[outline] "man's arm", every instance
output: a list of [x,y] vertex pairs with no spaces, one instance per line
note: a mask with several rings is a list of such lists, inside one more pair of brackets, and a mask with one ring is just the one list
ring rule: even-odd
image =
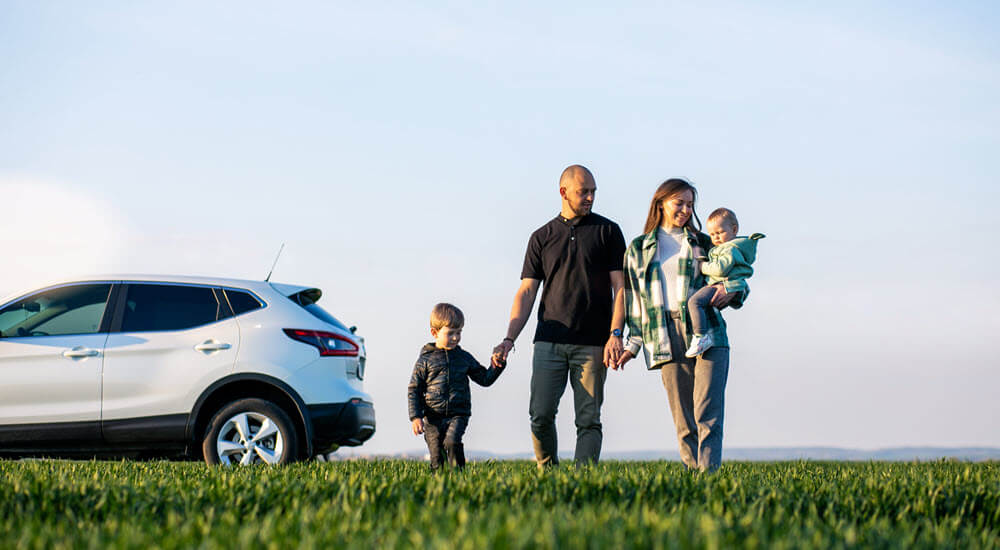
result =
[[[604,348],[603,360],[606,367],[617,368],[617,362],[623,350],[623,339],[621,335],[624,329],[625,317],[624,272],[620,270],[610,272],[613,300],[613,313],[609,338]],[[618,335],[613,334],[617,329]]]
[[521,282],[513,301],[506,337],[494,348],[491,360],[494,367],[506,362],[508,355],[514,346],[514,342],[524,328],[533,307],[541,281],[537,279],[524,278]]

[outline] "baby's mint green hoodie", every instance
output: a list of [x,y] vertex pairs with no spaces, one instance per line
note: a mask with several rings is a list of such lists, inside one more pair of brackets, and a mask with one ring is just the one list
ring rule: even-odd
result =
[[727,292],[739,292],[740,294],[730,303],[730,307],[737,309],[742,306],[749,293],[749,287],[745,280],[753,274],[752,264],[756,257],[757,241],[766,236],[757,232],[747,237],[738,237],[714,247],[708,253],[708,261],[701,265],[701,271],[707,278],[707,285],[723,283]]

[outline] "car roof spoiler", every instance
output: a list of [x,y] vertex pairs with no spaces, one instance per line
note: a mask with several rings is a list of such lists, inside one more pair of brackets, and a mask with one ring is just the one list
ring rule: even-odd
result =
[[300,286],[275,283],[269,283],[275,290],[286,296],[293,301],[303,306],[311,305],[319,301],[322,295],[321,289]]

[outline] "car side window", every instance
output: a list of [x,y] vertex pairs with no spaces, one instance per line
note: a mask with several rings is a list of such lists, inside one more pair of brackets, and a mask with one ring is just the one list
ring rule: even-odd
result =
[[259,300],[249,293],[230,289],[225,289],[224,291],[227,298],[233,311],[234,315],[239,315],[263,307]]
[[14,302],[0,310],[0,334],[4,337],[24,337],[87,334],[94,334],[100,331],[112,285],[108,283],[84,283],[58,287],[28,296]]
[[129,283],[125,301],[121,332],[171,331],[182,330],[208,324],[227,317],[228,313],[221,307],[211,287],[162,284]]

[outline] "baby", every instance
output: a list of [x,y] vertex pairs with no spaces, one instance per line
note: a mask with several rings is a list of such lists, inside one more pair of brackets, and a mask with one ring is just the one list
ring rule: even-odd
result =
[[727,208],[718,208],[709,215],[706,228],[714,246],[701,264],[701,271],[707,278],[707,284],[691,296],[688,301],[688,309],[691,313],[693,336],[690,346],[686,352],[686,357],[696,357],[711,348],[714,344],[712,337],[708,332],[705,308],[712,307],[711,302],[718,286],[722,285],[728,293],[738,293],[729,305],[737,309],[741,307],[749,294],[749,287],[745,281],[753,274],[752,264],[756,256],[757,241],[766,236],[756,233],[746,237],[737,237],[738,223],[735,213]]

